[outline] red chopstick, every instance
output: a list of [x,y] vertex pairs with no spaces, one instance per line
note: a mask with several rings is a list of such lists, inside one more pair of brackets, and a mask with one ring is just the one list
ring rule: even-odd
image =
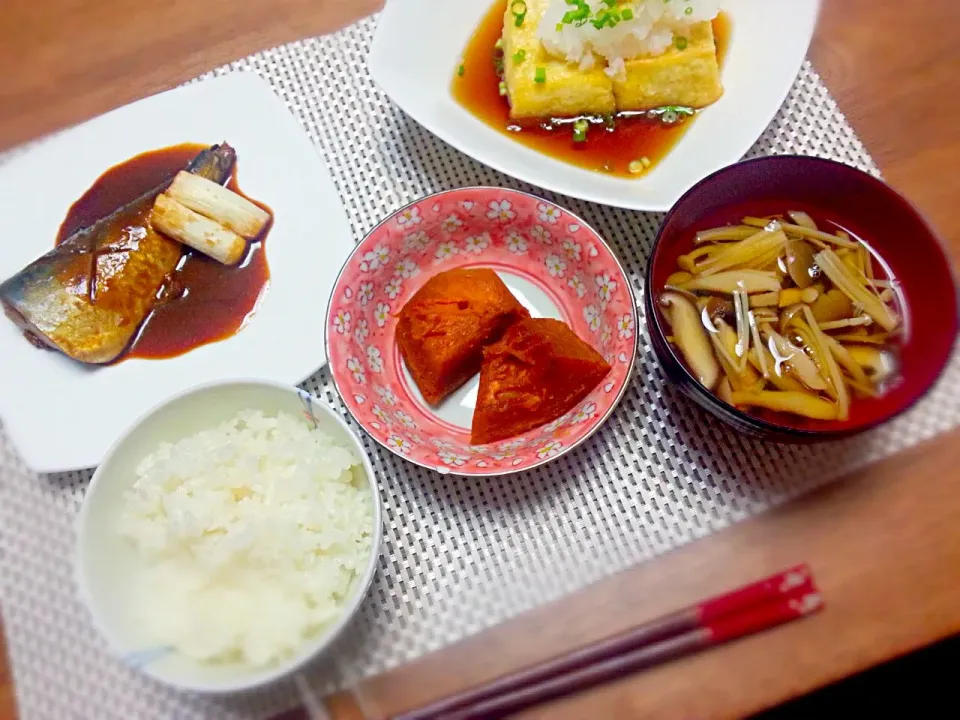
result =
[[639,648],[627,653],[614,656],[568,673],[559,675],[469,704],[451,711],[429,716],[442,720],[479,720],[483,718],[497,718],[549,700],[555,699],[691,653],[777,626],[816,611],[822,607],[821,597],[811,587],[804,595],[790,596],[745,609],[739,613],[720,618],[712,625],[692,630]]
[[559,657],[498,678],[487,684],[452,696],[420,709],[396,716],[395,720],[461,720],[496,717],[605,682],[629,673],[781,624],[816,611],[823,605],[808,566],[801,565],[770,577],[640,625],[620,635],[604,639]]

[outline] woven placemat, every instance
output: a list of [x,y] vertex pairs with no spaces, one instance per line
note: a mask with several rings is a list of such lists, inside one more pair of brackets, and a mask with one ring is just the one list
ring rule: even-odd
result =
[[[388,669],[630,566],[765,510],[851,471],[958,425],[960,406],[952,400],[960,390],[960,363],[955,358],[932,395],[896,422],[853,440],[810,448],[763,444],[735,435],[681,397],[662,377],[644,332],[632,386],[614,415],[594,438],[566,456],[536,471],[491,480],[470,480],[420,469],[367,442],[385,505],[385,543],[379,571],[361,615],[331,656],[307,670],[309,684],[324,689]],[[298,703],[299,695],[292,681],[243,697],[212,699],[179,694],[142,677],[108,655],[75,595],[71,574],[73,523],[91,473],[86,471],[38,477],[27,470],[0,430],[0,596],[20,711],[25,719],[240,718],[263,716]],[[375,19],[368,19],[330,36],[300,42],[254,55],[215,72],[251,71],[263,76],[299,119],[331,169],[357,240],[393,209],[428,193],[470,184],[500,185],[539,192],[584,217],[609,240],[627,268],[638,299],[643,296],[645,263],[661,216],[607,208],[537,190],[493,171],[448,147],[401,113],[373,86],[364,65]],[[813,69],[805,63],[782,110],[748,155],[795,153],[830,157],[874,173],[876,168]],[[306,381],[305,387],[344,414],[326,370]]]

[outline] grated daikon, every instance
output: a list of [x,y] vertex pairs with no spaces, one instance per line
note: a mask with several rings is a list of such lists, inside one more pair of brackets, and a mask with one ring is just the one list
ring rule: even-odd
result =
[[570,22],[564,21],[578,3],[561,0],[550,0],[537,31],[545,49],[553,56],[586,66],[593,66],[597,55],[605,59],[611,76],[621,73],[625,61],[636,57],[662,55],[674,42],[676,37],[685,33],[694,24],[714,19],[720,12],[722,0],[620,0],[614,4],[620,18],[625,10],[629,10],[629,18],[597,28],[592,21],[602,13],[611,9],[610,4],[601,0],[584,0],[585,7],[589,9],[589,20]]

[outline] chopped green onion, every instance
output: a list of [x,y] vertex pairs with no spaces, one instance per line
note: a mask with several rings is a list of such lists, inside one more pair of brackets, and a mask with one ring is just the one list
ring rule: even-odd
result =
[[525,0],[513,0],[510,6],[510,10],[514,17],[516,27],[522,26],[527,12],[527,6]]
[[621,12],[621,16],[622,20],[627,21],[633,19],[634,15],[632,9],[628,7]]
[[678,50],[682,51],[686,49],[688,45],[688,41],[686,37],[678,36],[675,40],[675,44]]
[[568,0],[568,4],[575,5],[575,9],[566,12],[561,20],[561,24],[571,24],[582,25],[585,21],[589,19],[591,13],[591,9],[587,3],[583,0]]
[[647,116],[651,118],[658,118],[665,124],[673,124],[680,120],[682,116],[693,116],[695,111],[689,107],[673,105],[674,106],[665,106],[648,111]]
[[562,30],[564,25],[573,25],[580,27],[589,20],[592,12],[589,5],[586,0],[567,0],[567,5],[573,5],[574,9],[565,12],[562,19],[557,24],[557,31]]
[[585,142],[587,138],[587,133],[589,125],[588,120],[582,118],[575,121],[573,125],[573,141],[577,143]]
[[465,66],[462,64],[460,64],[457,69],[457,75],[460,77],[464,76],[465,72]]
[[620,21],[619,14],[615,11],[601,10],[596,16],[596,18],[591,23],[597,30],[607,27],[615,27]]
[[514,62],[515,63],[519,64],[525,59],[526,53],[525,49],[520,49],[514,53],[512,57]]
[[684,10],[684,14],[689,15],[693,14],[693,8],[689,6]]
[[505,81],[500,81],[499,86],[499,93],[502,97],[507,95],[507,86]]
[[545,83],[546,79],[546,69],[543,67],[537,67],[535,71],[534,80],[535,82],[540,84]]

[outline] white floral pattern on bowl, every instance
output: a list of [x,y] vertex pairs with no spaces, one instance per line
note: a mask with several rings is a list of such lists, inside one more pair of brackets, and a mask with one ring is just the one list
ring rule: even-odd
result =
[[[564,454],[590,436],[612,412],[629,381],[636,352],[637,313],[631,285],[621,265],[601,237],[578,218],[550,202],[524,193],[500,188],[463,188],[422,199],[388,217],[361,242],[345,265],[333,291],[326,327],[327,351],[335,384],[348,410],[373,439],[396,454],[425,467],[465,475],[488,476],[529,469]],[[449,425],[418,399],[408,386],[394,337],[397,314],[409,298],[435,273],[465,266],[488,267],[525,278],[549,296],[576,333],[599,351],[614,367],[603,383],[560,419],[511,440],[484,446],[470,446],[469,430]]]

